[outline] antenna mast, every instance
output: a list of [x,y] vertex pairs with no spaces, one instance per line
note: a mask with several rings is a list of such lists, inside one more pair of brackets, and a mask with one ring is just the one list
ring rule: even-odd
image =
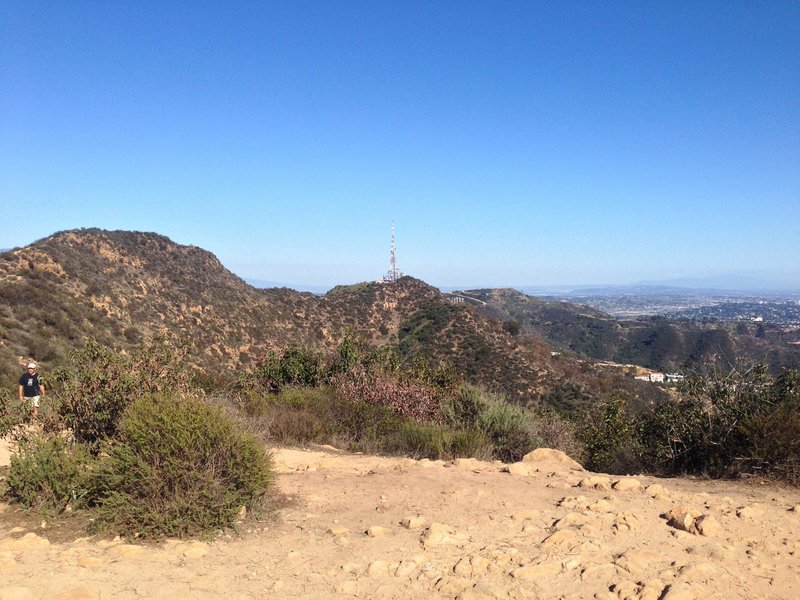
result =
[[397,268],[396,261],[396,252],[395,235],[394,222],[392,222],[391,229],[391,239],[390,262],[390,268],[389,273],[391,278],[394,283],[398,278]]
[[386,283],[396,283],[404,274],[397,267],[394,221],[392,221],[391,234],[391,243],[389,261],[389,270],[382,280]]

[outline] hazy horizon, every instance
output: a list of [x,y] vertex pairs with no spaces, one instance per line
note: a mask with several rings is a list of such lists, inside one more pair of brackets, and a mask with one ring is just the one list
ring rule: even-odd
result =
[[[426,281],[426,283],[444,291],[468,290],[494,288],[510,288],[520,290],[526,293],[537,290],[544,292],[567,291],[578,291],[582,289],[607,289],[612,292],[616,288],[625,289],[641,287],[659,288],[658,287],[692,290],[711,290],[748,293],[800,293],[800,283],[773,281],[756,277],[727,274],[718,277],[698,278],[687,278],[663,280],[649,280],[626,282],[600,282],[559,284],[539,283],[511,283],[492,285],[478,282],[470,285],[463,285]],[[331,284],[313,284],[298,282],[283,282],[253,278],[237,273],[237,275],[255,287],[282,287],[315,293],[323,293],[339,285],[349,285],[369,281],[374,281],[380,278],[364,278],[352,281],[344,281]]]

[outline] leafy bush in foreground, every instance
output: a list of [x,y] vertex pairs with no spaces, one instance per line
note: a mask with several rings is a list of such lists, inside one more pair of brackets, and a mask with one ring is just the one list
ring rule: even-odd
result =
[[641,454],[637,432],[637,425],[626,412],[624,403],[622,399],[616,398],[602,405],[598,415],[591,417],[581,433],[586,450],[586,467],[591,470],[615,473],[627,473],[634,472],[639,470]]
[[108,457],[103,460],[98,478],[97,511],[101,524],[110,525],[118,532],[153,538],[196,535],[233,525],[242,505],[249,510],[258,508],[272,480],[269,456],[256,438],[237,430],[229,417],[219,408],[190,397],[174,395],[147,395],[134,401],[121,419],[115,442],[106,446]]
[[93,458],[85,446],[70,443],[62,437],[46,437],[37,435],[22,440],[19,452],[12,456],[7,482],[7,498],[28,508],[34,507],[47,511],[61,511],[69,504],[76,507],[84,502],[91,493]]
[[[45,511],[62,510],[68,505],[93,512],[97,524],[121,533],[150,537],[205,535],[234,524],[242,506],[250,510],[259,508],[272,479],[270,459],[259,439],[243,432],[221,408],[202,402],[188,394],[190,374],[181,363],[179,352],[161,338],[152,343],[135,348],[128,354],[121,354],[92,340],[72,354],[73,368],[57,371],[55,381],[38,429],[18,429],[20,450],[13,458],[4,495],[12,501]],[[4,396],[0,404],[0,424],[5,428],[15,425],[14,403]]]

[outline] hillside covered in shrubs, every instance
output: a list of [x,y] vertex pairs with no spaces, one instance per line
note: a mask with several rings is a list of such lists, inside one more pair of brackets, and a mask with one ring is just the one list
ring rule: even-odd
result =
[[564,355],[555,360],[551,355],[552,346],[533,335],[516,335],[500,320],[489,318],[470,304],[453,304],[447,295],[421,281],[406,276],[394,285],[374,283],[340,286],[321,296],[281,289],[254,289],[228,270],[209,252],[192,246],[179,245],[162,236],[150,233],[89,229],[60,232],[31,245],[0,254],[0,382],[11,387],[19,376],[18,367],[33,358],[48,371],[66,363],[69,350],[80,347],[87,336],[122,353],[160,333],[191,341],[184,360],[210,379],[232,380],[240,371],[250,369],[271,352],[296,346],[329,353],[345,335],[350,335],[375,348],[390,347],[406,362],[423,358],[435,364],[447,364],[466,380],[506,395],[513,402],[527,406],[550,406],[566,411],[603,400],[612,388],[631,396],[659,393],[613,372],[601,373],[577,355]]
[[468,456],[514,462],[538,446],[559,449],[593,470],[618,474],[641,473],[669,476],[689,474],[717,477],[757,474],[800,483],[800,372],[789,369],[774,377],[763,364],[693,376],[681,384],[670,397],[648,402],[622,395],[565,416],[552,409],[526,408],[510,403],[506,397],[472,385],[447,368],[433,368],[424,361],[404,365],[391,350],[365,351],[346,338],[331,355],[324,355],[297,348],[273,354],[244,377],[245,413],[267,416],[272,437],[282,443],[324,442],[364,452],[395,453],[433,458]]
[[465,296],[479,300],[474,307],[484,315],[502,321],[520,332],[545,340],[556,348],[594,359],[642,366],[661,371],[698,371],[709,367],[724,368],[739,361],[766,364],[773,375],[779,375],[783,368],[800,368],[800,347],[795,343],[797,335],[790,335],[780,326],[767,323],[723,322],[702,322],[685,319],[675,320],[660,316],[637,317],[620,320],[593,308],[560,301],[548,301],[526,295],[512,289],[482,289],[464,292]]

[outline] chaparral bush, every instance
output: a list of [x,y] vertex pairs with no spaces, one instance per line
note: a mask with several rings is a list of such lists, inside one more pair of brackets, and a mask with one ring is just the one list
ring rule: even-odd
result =
[[186,395],[171,393],[145,395],[133,401],[120,421],[115,439],[104,446],[108,456],[102,461],[98,481],[97,499],[99,523],[110,527],[120,533],[152,538],[198,535],[234,525],[241,507],[251,510],[259,508],[272,479],[270,457],[258,439],[237,429],[230,418],[222,409]]
[[591,470],[615,473],[629,473],[639,470],[641,452],[636,423],[626,410],[624,399],[616,398],[603,404],[598,412],[590,416],[582,431],[582,437],[586,450],[586,467]]
[[396,414],[419,422],[426,421],[435,422],[441,420],[441,395],[436,388],[412,380],[404,379],[382,373],[370,371],[358,365],[335,381],[335,386],[341,395],[352,402],[383,406]]
[[296,346],[291,346],[280,352],[272,351],[263,359],[258,362],[255,367],[240,377],[239,386],[248,389],[253,388],[276,392],[287,386],[301,386],[314,387],[319,385],[323,380],[324,370],[322,362],[322,356],[319,352]]
[[338,426],[332,416],[333,391],[330,387],[310,388],[286,387],[276,394],[253,393],[244,397],[241,404],[243,411],[258,423],[255,428],[265,437],[276,443],[305,445],[310,442],[321,443],[329,443]]
[[0,437],[4,437],[15,427],[23,422],[30,410],[25,404],[20,402],[17,395],[8,390],[0,390]]
[[80,444],[71,443],[62,436],[29,435],[21,440],[18,452],[12,455],[10,467],[6,483],[7,487],[6,496],[11,500],[29,508],[35,507],[47,512],[63,510],[67,505],[77,507],[89,500],[91,495],[94,460],[87,448]]
[[542,440],[537,433],[537,417],[532,411],[510,403],[501,395],[490,393],[468,384],[464,384],[459,389],[457,395],[444,405],[443,411],[447,421],[456,427],[477,429],[493,444],[493,457],[506,462],[515,462],[534,449],[542,446]]
[[376,428],[371,430],[372,438],[361,438],[361,445],[357,449],[362,451],[404,455],[419,459],[423,458],[449,460],[462,457],[491,458],[492,445],[481,432],[474,430],[457,430],[435,423],[421,423],[407,419],[383,420]]

